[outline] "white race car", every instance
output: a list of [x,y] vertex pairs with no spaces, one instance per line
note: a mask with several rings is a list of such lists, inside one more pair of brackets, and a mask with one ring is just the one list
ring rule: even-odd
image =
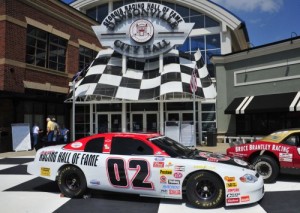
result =
[[191,149],[187,148],[167,137],[155,134],[121,133],[99,134],[80,139],[66,145],[48,146],[37,151],[34,161],[28,164],[27,172],[34,175],[56,181],[62,193],[66,196],[71,198],[84,196],[88,189],[94,189],[137,194],[144,196],[164,198],[181,199],[185,193],[189,203],[198,208],[214,208],[224,204],[228,206],[253,203],[261,200],[264,194],[263,180],[256,171],[250,169],[247,163],[238,159],[231,158],[225,155]]

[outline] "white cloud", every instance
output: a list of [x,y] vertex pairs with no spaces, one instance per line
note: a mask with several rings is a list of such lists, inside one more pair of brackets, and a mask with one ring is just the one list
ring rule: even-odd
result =
[[212,0],[212,1],[229,10],[236,10],[250,12],[255,10],[259,10],[263,12],[275,12],[279,11],[279,10],[283,4],[283,0]]

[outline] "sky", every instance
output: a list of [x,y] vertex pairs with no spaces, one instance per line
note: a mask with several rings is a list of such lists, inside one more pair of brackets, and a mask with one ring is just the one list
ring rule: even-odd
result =
[[275,42],[297,36],[300,36],[300,0],[210,0],[225,8],[245,22],[247,29],[251,46],[258,46],[270,43]]
[[[297,36],[300,36],[300,0],[210,0],[220,5],[238,17],[245,22],[247,29],[251,46],[254,47],[270,43],[275,42]],[[72,0],[62,0],[67,3],[74,1]]]

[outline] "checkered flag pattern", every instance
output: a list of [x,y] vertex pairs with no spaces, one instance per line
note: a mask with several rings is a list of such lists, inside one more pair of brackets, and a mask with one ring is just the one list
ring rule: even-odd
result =
[[[159,69],[159,58],[147,59],[135,59],[127,58],[127,68],[126,72],[122,73],[122,55],[110,49],[106,49],[99,52],[96,58],[85,72],[81,72],[82,77],[75,85],[75,98],[95,97],[99,96],[108,97],[124,100],[150,100],[171,93],[187,93],[192,94],[190,87],[190,81],[192,72],[196,64],[198,68],[197,79],[197,88],[195,95],[201,98],[214,98],[216,94],[215,88],[208,74],[206,66],[199,50],[193,55],[182,53],[177,50],[172,50],[163,56],[163,68],[161,73]],[[72,90],[67,98],[67,102],[72,100]]]

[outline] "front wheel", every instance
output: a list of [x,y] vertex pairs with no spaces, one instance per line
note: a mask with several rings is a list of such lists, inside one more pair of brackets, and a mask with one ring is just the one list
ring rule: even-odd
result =
[[224,202],[225,192],[223,182],[214,174],[205,171],[201,171],[194,174],[188,179],[186,188],[186,192],[187,198],[190,204],[198,208],[213,208],[217,207],[223,203]]
[[66,197],[75,198],[82,197],[87,189],[87,186],[86,179],[83,173],[79,168],[72,166],[66,166],[59,172],[58,179],[58,185],[60,190]]
[[270,183],[274,182],[277,177],[279,173],[279,166],[275,159],[271,157],[266,155],[262,155],[255,158],[253,162],[253,165],[256,170],[263,178],[265,183]]

